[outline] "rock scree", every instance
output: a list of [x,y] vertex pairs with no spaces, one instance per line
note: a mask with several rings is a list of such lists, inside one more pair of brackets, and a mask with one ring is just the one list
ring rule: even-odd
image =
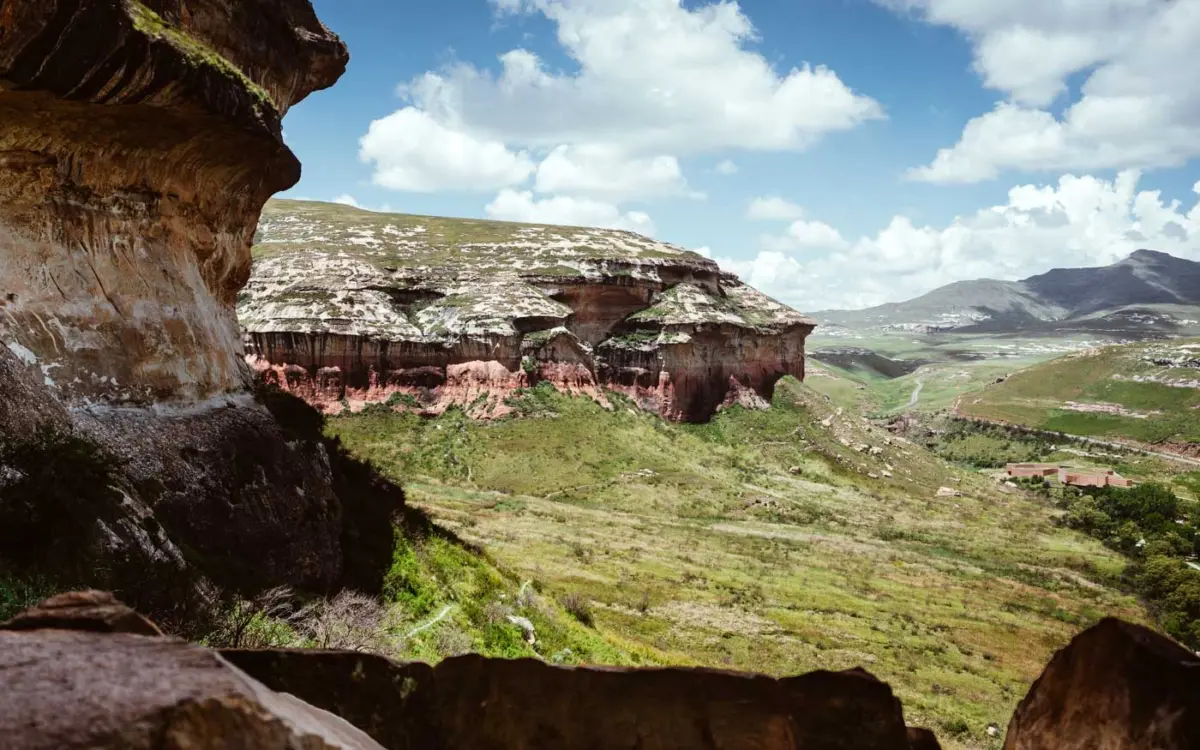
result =
[[[344,477],[359,477],[315,430],[283,423],[254,390],[235,313],[236,296],[250,275],[252,241],[261,208],[269,197],[299,180],[300,164],[281,139],[280,118],[294,103],[338,80],[349,58],[344,44],[320,23],[307,0],[0,0],[0,563],[56,569],[58,577],[124,589],[124,580],[158,591],[169,604],[188,600],[168,590],[199,571],[221,586],[252,589],[281,584],[319,592],[347,583],[369,589],[383,575],[371,566],[386,563],[396,491],[375,503],[343,491]],[[363,550],[381,550],[383,561],[363,560]],[[110,581],[94,581],[97,570],[108,571]]]
[[510,413],[505,400],[513,391],[547,381],[566,393],[588,395],[605,404],[608,390],[626,394],[642,408],[672,420],[705,421],[722,405],[766,406],[777,380],[786,375],[804,378],[804,343],[814,321],[720,271],[715,262],[690,251],[626,231],[377,213],[335,204],[273,199],[264,210],[256,237],[252,275],[237,304],[251,362],[265,378],[330,413],[377,402],[434,415],[455,404],[480,419]]

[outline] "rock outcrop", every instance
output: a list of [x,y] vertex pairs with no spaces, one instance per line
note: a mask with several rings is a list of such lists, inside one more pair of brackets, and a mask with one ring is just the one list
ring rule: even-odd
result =
[[153,633],[153,626],[116,601],[95,591],[57,597],[19,619],[0,627],[0,679],[4,686],[4,698],[0,703],[0,736],[4,747],[14,750],[59,750],[63,748],[142,750],[182,750],[186,748],[215,748],[277,750],[378,750],[381,746],[345,720],[291,696],[269,690],[212,651]]
[[479,418],[506,414],[504,399],[516,389],[547,381],[564,391],[604,400],[606,391],[624,392],[644,408],[675,420],[702,421],[724,403],[764,406],[781,376],[804,376],[804,343],[813,321],[742,283],[700,255],[629,232],[373,213],[339,205],[273,200],[265,209],[256,240],[253,274],[237,305],[252,360],[266,378],[330,412],[381,402],[434,414],[455,403]]
[[358,652],[283,650],[215,652],[156,634],[152,625],[104,593],[83,592],[58,596],[0,628],[0,677],[6,698],[0,702],[0,733],[6,748],[273,748],[295,750],[386,747],[392,750],[457,750],[461,748],[544,750],[658,749],[785,750],[816,748],[863,750],[937,750],[931,733],[905,727],[901,706],[888,686],[863,671],[819,672],[784,679],[703,669],[610,669],[557,667],[539,661],[490,659],[474,655],[449,659],[435,666],[419,663],[402,664]]
[[279,118],[297,101],[337,80],[349,57],[343,44],[317,20],[308,0],[0,0],[0,563],[60,565],[68,554],[78,557],[68,578],[89,580],[96,569],[144,580],[197,568],[223,586],[252,588],[283,584],[323,591],[371,571],[349,571],[345,541],[381,536],[354,550],[385,548],[391,537],[386,502],[376,503],[368,519],[354,514],[339,490],[339,477],[348,476],[310,421],[302,431],[280,421],[253,392],[234,303],[250,273],[252,236],[264,201],[299,178],[299,163],[282,142]]
[[901,749],[910,747],[901,706],[888,686],[862,670],[811,673],[782,679],[716,670],[671,668],[635,670],[555,667],[536,660],[501,660],[472,655],[450,658],[432,667],[421,663],[399,664],[368,655],[303,651],[225,652],[223,656],[275,690],[287,692],[350,720],[389,748],[531,748],[565,750],[650,747],[671,750],[714,747],[726,750],[794,750],[821,747]]
[[1171,640],[1146,628],[1110,618],[1077,636],[1055,656],[1018,707],[1008,727],[1004,750],[1182,750],[1200,747],[1200,657]]

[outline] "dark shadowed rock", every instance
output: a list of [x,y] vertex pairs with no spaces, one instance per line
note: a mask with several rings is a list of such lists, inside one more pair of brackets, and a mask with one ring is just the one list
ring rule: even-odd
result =
[[933,732],[927,729],[910,727],[907,731],[907,737],[909,742],[910,750],[941,750],[941,746]]
[[[275,690],[288,692],[347,719],[392,750],[472,748],[565,750],[606,748],[761,750],[884,748],[900,750],[938,747],[930,734],[910,735],[903,722],[901,706],[888,686],[861,670],[813,673],[786,679],[702,669],[641,669],[563,668],[528,659],[508,661],[470,655],[449,659],[436,665],[394,663],[377,656],[333,652],[229,650],[223,656]],[[909,744],[912,735],[925,744]]]
[[281,649],[263,650],[226,649],[221,652],[224,658],[274,690],[291,694],[345,719],[391,750],[427,749],[436,750],[443,747],[439,728],[433,667],[422,663],[399,664],[377,655],[349,652]]
[[1019,705],[1009,725],[1004,748],[1010,750],[1180,750],[1200,748],[1200,658],[1169,639],[1140,626],[1109,618],[1075,637],[1068,646],[1058,652]]
[[0,629],[0,746],[17,750],[68,748],[153,750],[228,749],[306,750],[387,748],[405,750],[932,750],[938,745],[929,733],[904,727],[901,707],[888,686],[864,671],[816,672],[788,679],[704,669],[565,668],[530,659],[508,661],[467,654],[432,666],[420,663],[398,664],[378,656],[352,652],[289,650],[209,650],[163,635],[107,593],[88,591],[55,596],[13,620],[18,629]]

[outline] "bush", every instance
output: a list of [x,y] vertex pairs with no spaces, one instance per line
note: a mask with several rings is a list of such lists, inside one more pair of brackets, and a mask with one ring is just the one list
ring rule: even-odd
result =
[[1189,520],[1179,499],[1169,488],[1154,483],[1128,488],[1103,487],[1093,490],[1094,496],[1083,496],[1077,491],[1063,491],[1062,497],[1066,510],[1062,520],[1065,525],[1084,531],[1126,554],[1134,561],[1132,581],[1135,590],[1150,604],[1163,628],[1171,635],[1193,648],[1200,647],[1200,572],[1189,567],[1185,561],[1200,549],[1200,533]]
[[384,628],[384,610],[378,600],[357,592],[343,591],[331,599],[318,599],[304,606],[286,620],[304,638],[317,648],[380,652],[387,651],[388,644]]
[[560,602],[566,611],[582,624],[588,627],[594,627],[594,614],[589,600],[574,591],[561,596]]

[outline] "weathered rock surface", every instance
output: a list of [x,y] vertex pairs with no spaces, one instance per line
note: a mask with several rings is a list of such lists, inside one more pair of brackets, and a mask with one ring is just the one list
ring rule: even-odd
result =
[[[223,656],[275,690],[285,691],[344,717],[393,750],[480,748],[546,750],[621,748],[756,750],[790,750],[802,748],[870,748],[907,750],[910,746],[901,707],[888,686],[863,671],[819,672],[783,679],[705,669],[616,669],[555,667],[536,660],[499,660],[470,655],[448,659],[433,667],[421,663],[398,664],[370,655],[307,651],[225,651]],[[923,749],[931,747],[928,736],[920,734]]]
[[1200,657],[1171,640],[1146,628],[1110,618],[1077,636],[1070,644],[1057,653],[1018,707],[1008,727],[1004,750],[1182,750],[1200,747]]
[[804,340],[814,325],[810,319],[746,286],[702,256],[628,232],[372,213],[340,205],[274,200],[265,208],[257,236],[252,276],[237,305],[252,361],[266,378],[329,411],[388,401],[435,414],[454,403],[481,417],[505,414],[504,398],[515,389],[547,380],[567,392],[603,398],[605,389],[625,392],[642,407],[676,420],[705,420],[724,402],[763,406],[781,376],[804,376]]
[[[59,562],[63,547],[78,555],[72,580],[98,569],[148,581],[197,567],[224,586],[251,587],[284,584],[322,591],[352,578],[371,579],[360,558],[390,544],[389,514],[398,492],[378,502],[342,495],[347,475],[364,482],[310,423],[298,432],[255,398],[235,312],[235,297],[249,276],[253,233],[264,201],[299,178],[299,163],[281,139],[280,117],[293,103],[337,80],[349,57],[343,44],[318,21],[306,0],[0,0],[0,527],[0,562],[24,564]],[[64,518],[89,530],[63,539]]]
[[0,744],[13,750],[55,750],[73,748],[139,750],[229,749],[298,750],[374,750],[381,746],[345,720],[290,696],[269,690],[212,651],[154,634],[154,626],[106,595],[88,592],[60,597],[0,628],[0,682],[4,687],[0,710]]
[[722,750],[924,750],[938,746],[930,733],[906,729],[900,704],[886,685],[862,670],[818,672],[785,679],[704,669],[616,669],[556,667],[539,661],[490,659],[474,655],[452,658],[432,667],[421,663],[399,664],[377,656],[352,652],[285,650],[215,652],[154,634],[153,626],[102,592],[80,592],[54,598],[0,628],[0,677],[6,698],[0,702],[0,736],[10,748],[274,748],[303,749],[388,747],[394,750],[594,750],[718,748]]
[[54,596],[3,624],[3,630],[31,630],[52,629],[81,630],[104,633],[127,633],[154,636],[163,635],[157,626],[119,601],[109,592],[91,590],[66,593]]

